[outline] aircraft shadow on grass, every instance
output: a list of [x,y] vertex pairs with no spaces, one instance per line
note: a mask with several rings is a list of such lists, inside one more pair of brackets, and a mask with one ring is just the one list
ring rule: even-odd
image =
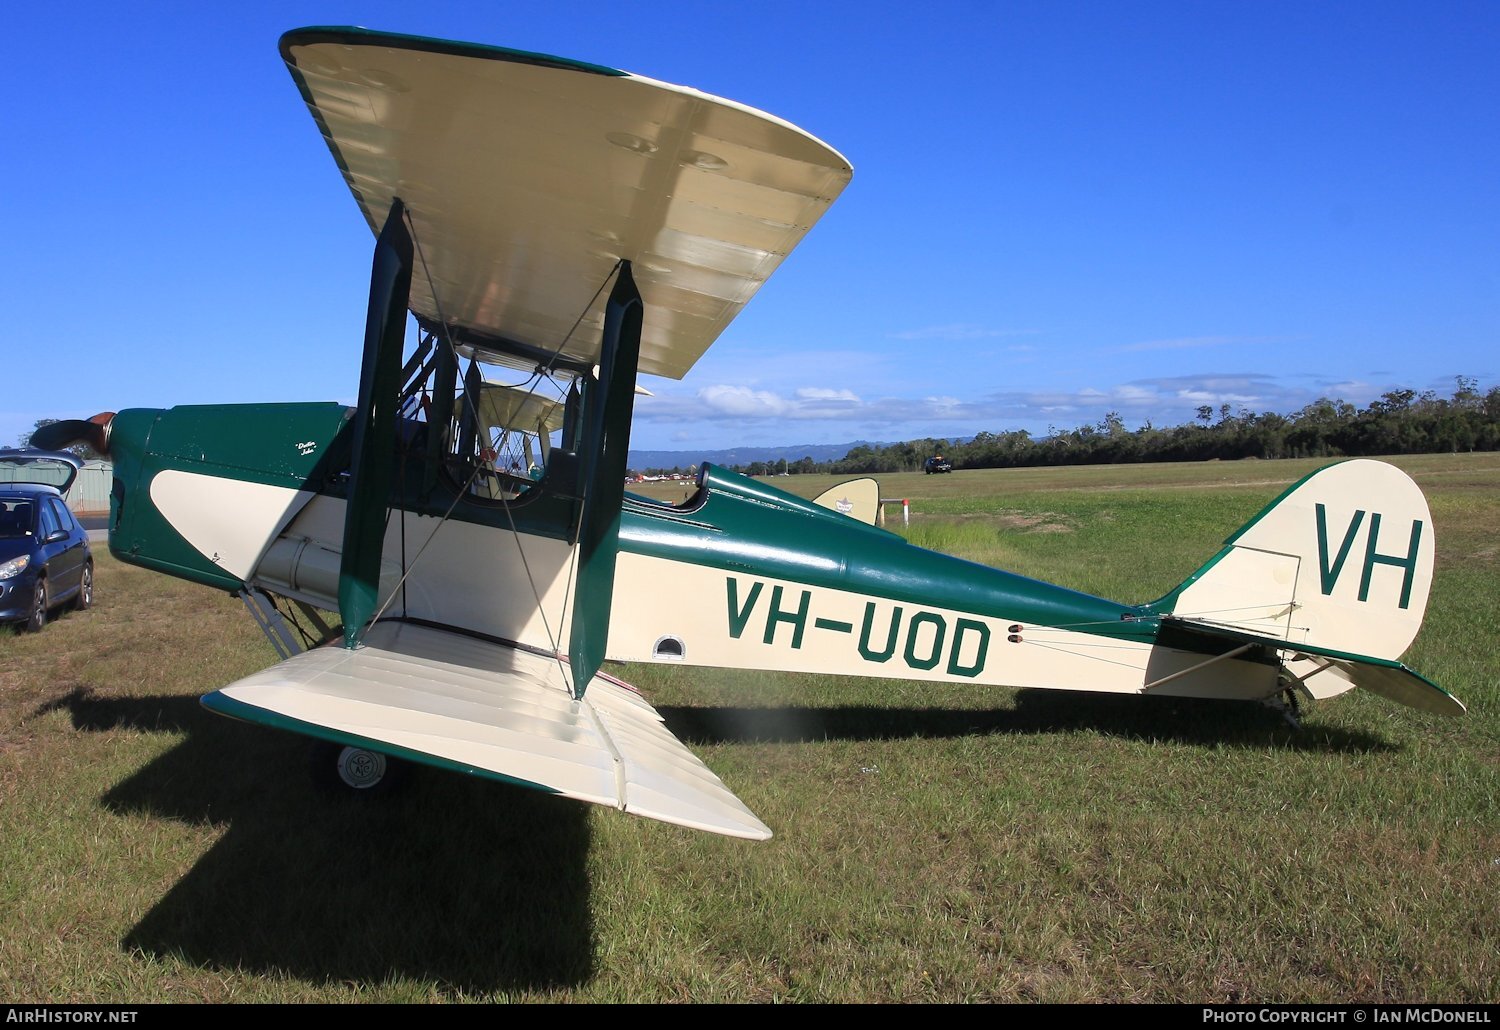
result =
[[[592,928],[587,858],[590,842],[588,809],[526,789],[427,771],[408,791],[374,803],[310,790],[306,740],[214,717],[193,696],[105,698],[77,690],[46,706],[69,712],[75,728],[88,731],[130,730],[184,734],[183,742],[108,791],[100,800],[110,811],[226,827],[221,838],[122,940],[123,947],[215,968],[249,970],[319,982],[435,981],[457,992],[533,989],[580,984],[592,976]],[[973,710],[857,707],[707,708],[668,707],[661,710],[673,732],[699,743],[945,738],[981,734],[1041,734],[1086,729],[1128,739],[1173,740],[1189,744],[1360,752],[1395,748],[1372,734],[1324,728],[1294,733],[1275,715],[1242,704],[1100,695],[1087,699],[1046,691],[1019,691],[1013,708]]]
[[310,787],[307,740],[220,718],[201,708],[197,696],[102,698],[75,691],[46,707],[70,711],[75,728],[92,731],[127,729],[185,734],[184,741],[108,791],[100,800],[109,811],[226,827],[222,837],[122,940],[122,947],[214,968],[251,971],[327,983],[439,982],[447,993],[560,988],[584,982],[592,975],[592,924],[586,863],[590,840],[587,808],[531,790],[455,775],[425,774],[409,789],[379,801],[323,793]]
[[1372,733],[1319,726],[1295,730],[1275,711],[1243,702],[1106,694],[1080,695],[1076,692],[1024,689],[1014,693],[1014,707],[984,709],[784,706],[780,707],[658,707],[668,726],[679,738],[698,744],[938,738],[994,734],[1025,735],[1087,730],[1123,739],[1165,741],[1213,747],[1269,748],[1345,753],[1386,752],[1398,747]]

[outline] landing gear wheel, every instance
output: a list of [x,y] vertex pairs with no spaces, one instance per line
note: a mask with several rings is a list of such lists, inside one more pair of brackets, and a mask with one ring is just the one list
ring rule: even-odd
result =
[[29,632],[39,632],[44,628],[47,619],[49,600],[47,590],[46,580],[39,578],[36,583],[34,591],[34,599],[31,613],[25,624],[26,628]]
[[312,751],[312,770],[317,783],[331,791],[349,796],[366,797],[378,797],[390,795],[406,781],[408,770],[404,762],[374,750],[319,741]]

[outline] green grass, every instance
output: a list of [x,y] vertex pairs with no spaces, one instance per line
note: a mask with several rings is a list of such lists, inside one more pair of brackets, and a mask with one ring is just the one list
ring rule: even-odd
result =
[[[310,791],[300,739],[207,715],[196,697],[275,659],[234,599],[100,558],[98,607],[59,619],[39,636],[0,635],[0,995],[15,1001],[966,1001],[1493,1001],[1500,997],[1500,691],[1494,682],[1500,635],[1500,455],[1399,458],[1429,493],[1440,557],[1427,623],[1406,660],[1469,703],[1462,720],[1427,717],[1357,692],[1314,706],[1300,733],[1254,706],[658,667],[627,668],[675,729],[777,833],[763,845],[727,840],[476,780],[424,770],[405,793],[383,804],[362,805]],[[1247,462],[891,476],[881,494],[911,497],[913,541],[1129,602],[1156,598],[1193,570],[1241,523],[1316,462]],[[794,476],[775,482],[812,497],[833,480]]]

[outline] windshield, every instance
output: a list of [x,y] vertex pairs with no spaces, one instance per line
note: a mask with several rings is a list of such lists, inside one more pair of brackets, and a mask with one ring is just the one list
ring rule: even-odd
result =
[[36,508],[31,499],[22,497],[0,497],[0,538],[19,538],[32,534],[35,528]]
[[566,413],[566,388],[550,379],[520,387],[484,381],[474,371],[464,393],[457,400],[459,432],[450,434],[449,473],[474,498],[510,502],[524,496],[543,478],[554,447],[559,444]]

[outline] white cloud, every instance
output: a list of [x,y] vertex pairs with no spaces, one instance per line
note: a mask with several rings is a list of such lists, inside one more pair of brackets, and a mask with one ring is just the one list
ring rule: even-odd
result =
[[1019,330],[993,329],[970,323],[951,323],[898,332],[889,334],[889,338],[901,340],[935,340],[962,341],[1026,335],[1034,335],[1036,330]]
[[698,395],[711,412],[737,417],[785,417],[788,413],[790,402],[769,391],[754,390],[744,387],[725,385],[714,385],[702,389]]
[[641,421],[674,422],[698,420],[720,421],[731,420],[803,420],[857,417],[866,406],[853,390],[818,387],[800,387],[788,395],[777,391],[725,384],[716,384],[699,389],[694,396],[681,396],[664,390],[660,396],[637,398],[636,415]]
[[1159,394],[1154,390],[1135,384],[1124,384],[1115,388],[1113,393],[1122,403],[1134,405],[1155,403],[1159,398]]
[[1320,385],[1322,392],[1331,397],[1348,399],[1368,397],[1372,398],[1379,395],[1381,389],[1367,382],[1356,380],[1345,380],[1334,382],[1325,382]]
[[854,404],[859,404],[859,397],[850,390],[846,389],[837,390],[825,388],[804,387],[796,390],[795,395],[799,400],[814,401],[842,401]]
[[934,414],[953,412],[959,411],[963,406],[964,402],[957,397],[928,397],[923,399],[923,403],[929,407]]

